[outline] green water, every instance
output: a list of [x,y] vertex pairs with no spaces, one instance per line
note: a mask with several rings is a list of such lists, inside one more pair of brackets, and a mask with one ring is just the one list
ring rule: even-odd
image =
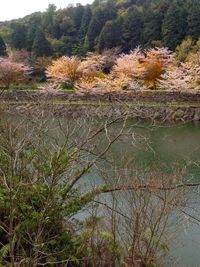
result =
[[[135,127],[135,131],[136,139],[135,143],[131,146],[127,142],[127,145],[122,144],[121,153],[127,153],[135,158],[135,165],[140,166],[153,168],[157,168],[164,172],[168,172],[175,168],[185,168],[185,174],[184,179],[196,182],[200,182],[200,124],[178,124],[176,125],[140,128]],[[176,262],[173,266],[189,267],[200,266],[200,224],[195,221],[185,218],[181,227],[180,227],[176,236],[176,241],[171,249],[171,254],[175,256]],[[191,208],[186,209],[189,213],[200,219],[200,195],[197,190],[191,190],[190,195],[191,204]],[[118,148],[116,145],[115,150],[117,154]]]
[[[115,161],[119,168],[125,171],[126,167],[125,163],[129,162],[129,165],[133,166],[138,173],[146,171],[147,174],[150,171],[160,174],[170,174],[177,170],[184,170],[183,180],[187,181],[200,182],[200,124],[183,124],[179,123],[172,125],[151,125],[148,123],[139,123],[135,121],[129,120],[120,139],[113,144],[108,154],[102,163],[102,168],[104,168],[108,174],[111,170],[108,162],[111,159]],[[173,242],[170,246],[170,255],[175,260],[172,266],[173,259],[168,266],[193,267],[200,266],[200,224],[193,220],[183,217],[183,223],[178,228]],[[191,214],[200,219],[200,195],[197,188],[187,192],[187,197],[190,201],[190,208],[185,209]],[[102,182],[100,177],[91,172],[82,181],[81,188],[87,188],[91,182],[93,184],[99,184]],[[57,118],[50,123],[51,133],[56,138],[61,139],[58,129],[54,124],[56,124]],[[85,133],[85,129],[78,127],[77,138],[84,138]],[[99,136],[97,142],[100,147],[105,146],[106,138],[102,134],[102,140]],[[121,128],[122,124],[117,124],[112,126],[112,132],[117,133]],[[62,118],[61,122],[64,126],[68,123],[66,118]],[[70,121],[71,125],[75,122]],[[82,186],[84,183],[87,186]]]
[[[129,121],[128,126],[133,134],[130,136],[126,136],[113,145],[111,151],[112,156],[119,164],[125,159],[131,159],[136,169],[141,170],[156,170],[157,172],[166,174],[171,173],[175,170],[184,169],[183,179],[186,181],[200,182],[200,124],[179,124],[168,126],[167,125],[161,126],[154,126],[146,124],[139,124],[133,121]],[[177,232],[175,234],[175,239],[171,245],[170,250],[170,255],[175,258],[167,266],[193,267],[200,266],[200,224],[184,215],[180,215],[183,216],[183,223],[177,228]],[[187,212],[200,219],[200,194],[198,194],[198,187],[187,192],[187,197],[190,201],[189,208],[186,209]]]

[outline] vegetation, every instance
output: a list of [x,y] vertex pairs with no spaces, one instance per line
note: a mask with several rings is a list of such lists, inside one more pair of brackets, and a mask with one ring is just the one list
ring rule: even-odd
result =
[[42,56],[47,55],[60,56],[85,55],[87,52],[96,51],[100,52],[106,49],[110,49],[114,47],[121,47],[122,51],[126,53],[140,45],[144,48],[148,48],[156,46],[165,46],[174,51],[186,37],[191,37],[195,42],[200,36],[199,28],[200,22],[200,15],[199,17],[200,4],[198,0],[135,0],[96,0],[90,5],[83,6],[79,4],[75,6],[71,5],[61,10],[57,10],[54,5],[50,5],[44,13],[38,12],[17,20],[1,23],[0,28],[0,33],[6,43],[13,48],[18,49],[25,49],[36,55]]
[[[114,119],[109,118],[100,122],[91,117],[71,120],[64,120],[53,115],[57,111],[39,106],[35,109],[28,109],[28,114],[15,111],[15,119],[13,120],[14,115],[8,107],[3,106],[1,111],[0,128],[0,234],[0,264],[12,266],[77,266],[133,266],[137,263],[141,266],[155,266],[168,251],[168,242],[170,238],[170,217],[180,206],[182,210],[185,203],[182,198],[184,191],[182,181],[178,173],[157,178],[157,174],[150,172],[141,174],[143,179],[134,168],[132,163],[128,164],[127,158],[117,162],[109,154],[110,149],[119,139],[124,143],[129,137],[134,143],[135,136],[131,128],[127,128],[125,116]],[[101,185],[92,186],[93,181],[83,188],[82,184],[87,181],[88,173],[94,177],[98,174],[102,179]],[[103,194],[109,195],[109,202],[104,201]]]
[[[174,169],[163,174],[156,169],[146,168],[142,170],[135,168],[134,157],[123,151],[126,143],[134,148],[137,137],[140,145],[154,152],[148,138],[139,136],[135,130],[140,124],[128,123],[126,113],[119,114],[109,102],[115,117],[111,118],[110,111],[103,119],[97,106],[98,119],[85,111],[85,116],[79,119],[74,116],[63,119],[61,112],[52,105],[37,102],[37,105],[20,108],[13,113],[12,107],[2,103],[0,110],[0,266],[24,266],[109,267],[152,267],[161,266],[162,258],[168,254],[172,230],[176,231],[173,221],[179,211],[199,223],[199,219],[187,213],[186,188],[200,185],[185,182],[186,169]],[[38,12],[17,20],[0,23],[0,87],[3,91],[10,90],[13,85],[37,83],[38,89],[44,93],[58,95],[62,89],[74,90],[79,94],[99,94],[108,93],[108,99],[112,102],[110,93],[121,92],[125,90],[200,91],[200,0],[96,0],[90,5],[71,5],[61,11],[51,4],[44,13]],[[123,155],[111,155],[110,151],[119,141]],[[134,105],[126,102],[126,109]],[[96,176],[100,182],[93,184]],[[187,166],[193,165],[188,159]]]
[[0,35],[0,56],[6,56],[7,54],[6,49],[6,45],[2,37]]
[[10,86],[14,84],[18,84],[26,81],[29,73],[30,73],[30,69],[22,64],[13,62],[8,59],[1,59],[0,62],[0,84],[3,89],[3,90],[8,89],[10,89]]
[[199,89],[200,82],[199,80],[200,66],[199,62],[194,62],[195,56],[189,59],[185,63],[177,61],[174,53],[165,48],[154,48],[142,51],[140,48],[137,48],[129,54],[121,54],[117,57],[113,57],[114,61],[110,68],[107,66],[108,73],[103,72],[104,67],[110,63],[105,55],[91,54],[82,60],[75,57],[63,57],[53,62],[53,64],[48,67],[47,72],[48,76],[58,83],[62,84],[63,82],[71,84],[78,90],[84,92],[99,93],[115,91],[130,90],[156,89],[158,87],[163,90],[178,90],[183,91],[188,90]]
[[[186,91],[187,90],[199,90],[200,84],[199,76],[200,70],[200,64],[199,41],[193,44],[190,39],[186,39],[177,49],[177,54],[166,48],[154,48],[143,50],[139,47],[127,54],[119,54],[120,50],[116,49],[105,50],[102,54],[94,53],[88,53],[86,57],[82,58],[75,56],[70,57],[64,56],[54,60],[50,57],[36,57],[25,50],[12,50],[8,51],[8,57],[1,58],[0,63],[0,82],[3,90],[10,88],[10,85],[19,84],[24,82],[28,82],[28,76],[30,82],[34,82],[36,78],[37,82],[48,81],[48,83],[38,86],[45,92],[56,94],[59,89],[70,88],[85,93],[94,93],[121,92],[124,90],[140,90],[153,89]],[[187,49],[187,44],[189,44],[190,50]]]

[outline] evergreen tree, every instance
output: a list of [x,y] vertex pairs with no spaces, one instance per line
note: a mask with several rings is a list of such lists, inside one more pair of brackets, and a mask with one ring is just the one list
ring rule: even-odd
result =
[[106,21],[111,20],[113,20],[116,16],[116,10],[112,2],[108,2],[105,6],[100,6],[97,8],[96,8],[91,20],[88,30],[87,35],[88,40],[89,44],[89,50],[93,50],[97,44],[98,42],[98,38],[104,25],[105,25]]
[[137,8],[133,7],[128,10],[128,12],[125,17],[124,20],[122,28],[122,36],[124,43],[124,50],[127,51],[134,48],[140,44],[141,44],[141,37],[143,25],[142,17],[141,13]]
[[54,18],[56,13],[56,9],[57,9],[55,5],[53,4],[49,4],[49,5],[46,11],[43,16],[43,23],[44,27],[49,34],[52,34],[53,30],[54,22]]
[[84,7],[82,5],[78,4],[74,10],[74,12],[72,18],[73,21],[76,29],[78,31],[80,28],[82,20],[82,18],[84,14]]
[[163,14],[159,11],[161,10],[152,10],[152,8],[146,10],[144,18],[144,23],[142,32],[142,36],[141,43],[145,45],[147,47],[151,46],[153,41],[156,41],[161,40],[162,36],[161,37],[162,27]]
[[7,54],[6,49],[6,45],[2,37],[0,35],[0,56],[6,56]]
[[105,49],[110,49],[120,45],[121,43],[121,36],[119,24],[117,21],[107,21],[103,28],[99,37],[99,41],[98,46],[100,52],[104,50]]
[[11,26],[12,30],[11,35],[11,44],[14,48],[19,49],[27,48],[26,47],[26,41],[27,33],[27,29],[25,25],[26,24],[18,23],[13,23]]
[[83,41],[85,37],[88,30],[89,25],[92,17],[92,13],[91,9],[89,5],[87,5],[84,10],[83,16],[81,22],[80,28],[79,31],[79,35],[80,41]]
[[173,2],[169,8],[163,21],[162,30],[162,38],[164,45],[168,47],[173,50],[179,45],[186,35],[187,31],[187,15],[185,10],[177,1]]
[[32,48],[32,52],[34,56],[38,57],[45,56],[50,56],[52,53],[52,48],[50,43],[46,38],[44,32],[40,30],[39,29],[36,33],[34,41]]
[[88,46],[89,50],[93,50],[94,48],[96,39],[100,33],[105,22],[106,22],[104,18],[104,12],[103,14],[101,7],[100,9],[98,8],[93,15],[89,26],[87,34]]
[[[190,7],[188,11],[188,15],[187,19],[188,23],[188,35],[190,35],[193,39],[197,40],[200,36],[200,7],[199,3],[195,2]],[[198,7],[199,5],[199,9]]]
[[33,44],[38,27],[40,27],[41,29],[42,23],[41,14],[38,12],[34,13],[29,17],[29,18],[27,22],[27,26],[26,43],[26,49],[30,52],[31,52]]
[[[70,55],[74,54],[83,55],[89,51],[101,50],[120,45],[123,51],[127,52],[139,45],[143,47],[149,47],[155,45],[163,45],[168,46],[172,51],[183,41],[185,37],[190,36],[196,41],[200,36],[200,0],[94,0],[93,4],[84,6],[79,4],[75,6],[71,5],[64,9],[57,10],[56,6],[50,5],[44,13],[38,12],[12,22],[5,22],[0,25],[0,34],[9,46],[19,49],[26,49],[31,52],[36,38],[37,28],[44,32],[51,42],[54,49],[53,51],[54,55]],[[50,47],[49,42],[47,46],[46,40],[44,46]]]
[[27,51],[31,52],[32,51],[32,47],[35,39],[35,34],[36,36],[37,29],[36,27],[31,25],[28,29],[27,33],[26,42],[26,47]]

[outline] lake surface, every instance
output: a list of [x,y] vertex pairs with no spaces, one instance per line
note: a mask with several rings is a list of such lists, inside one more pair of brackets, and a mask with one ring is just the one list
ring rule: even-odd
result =
[[[171,169],[175,166],[187,166],[185,179],[196,182],[200,182],[200,128],[200,124],[179,124],[179,125],[148,128],[136,130],[150,145],[149,149],[142,143],[136,144],[134,154],[135,152],[136,161],[138,165],[149,166],[155,166],[155,164],[165,172],[167,169]],[[200,266],[200,222],[199,224],[195,221],[186,218],[187,222],[184,222],[177,235],[175,245],[171,250],[171,254],[174,255],[177,260],[176,266],[186,267],[193,267]],[[200,219],[200,194],[198,194],[198,189],[192,189],[190,195],[191,205],[192,209],[188,209],[189,213],[194,215]]]
[[[125,171],[126,167],[124,164],[128,161],[132,164],[139,175],[146,170],[146,174],[150,171],[161,174],[169,174],[176,170],[184,169],[184,173],[183,180],[197,183],[200,182],[200,124],[185,124],[179,123],[172,125],[150,125],[147,123],[139,123],[133,120],[129,120],[125,129],[125,134],[117,141],[112,146],[108,156],[102,164],[108,175],[111,171],[106,160],[113,159],[119,167]],[[170,247],[170,257],[172,258],[169,264],[165,266],[195,267],[200,266],[200,223],[187,216],[182,214],[182,222],[179,226],[174,234],[174,239]],[[190,214],[200,219],[200,194],[198,188],[192,188],[185,196],[189,201],[188,207],[183,209]],[[95,185],[103,183],[101,177],[94,173],[88,173],[81,183],[81,188],[88,188],[89,184]],[[51,126],[52,130],[51,135],[60,137],[58,133],[53,121]],[[112,132],[115,133],[120,130],[122,124],[117,124],[112,127]],[[77,134],[79,139],[84,137],[84,129],[81,128]],[[105,136],[102,136],[102,139],[98,140],[100,146],[105,146]],[[65,117],[61,121],[65,126]],[[109,196],[106,200],[109,202]]]
[[[184,125],[179,125],[168,127],[158,127],[146,133],[150,141],[152,149],[147,152],[141,149],[136,150],[137,160],[142,164],[146,165],[150,164],[154,165],[155,161],[157,162],[158,166],[170,168],[175,165],[185,166],[188,165],[185,179],[194,181],[195,182],[200,182],[200,169],[199,165],[200,159],[200,125],[188,124]],[[183,225],[180,228],[176,237],[176,242],[171,251],[172,255],[174,255],[177,260],[176,266],[186,267],[195,267],[200,266],[200,225],[195,221],[186,218],[187,222],[184,221]],[[200,195],[197,189],[192,189],[190,195],[191,207],[193,207],[187,211],[191,214],[200,219]]]
[[[159,171],[161,173],[168,173],[177,168],[185,168],[184,180],[187,181],[200,182],[200,124],[178,124],[169,126],[165,125],[159,126],[150,126],[146,123],[139,124],[130,120],[128,123],[128,128],[131,127],[135,136],[125,138],[117,142],[112,146],[111,153],[113,158],[120,162],[123,157],[125,157],[133,160],[136,169],[141,170],[145,168]],[[168,266],[193,267],[200,266],[200,224],[182,213],[183,218],[183,222],[177,229],[175,235],[175,239],[170,248],[170,255],[173,257]],[[198,192],[198,188],[193,188],[187,193],[187,197],[189,200],[189,208],[185,208],[185,211],[194,216],[200,219],[200,195]],[[91,181],[91,177],[87,178]]]

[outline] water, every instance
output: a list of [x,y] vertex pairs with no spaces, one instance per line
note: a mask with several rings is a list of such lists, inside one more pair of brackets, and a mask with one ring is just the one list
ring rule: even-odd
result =
[[[174,170],[184,170],[183,180],[197,183],[200,182],[200,124],[153,125],[146,123],[139,123],[135,121],[129,120],[125,129],[125,133],[117,142],[113,144],[106,158],[101,162],[100,167],[106,170],[108,177],[112,175],[112,171],[107,161],[111,159],[116,162],[117,166],[125,171],[128,166],[127,162],[133,166],[138,175],[144,172],[147,174],[151,171],[158,175],[167,175],[174,172]],[[200,223],[181,213],[182,223],[174,234],[175,238],[170,246],[170,256],[173,257],[175,263],[168,266],[193,267],[200,266]],[[185,197],[190,200],[189,207],[184,209],[187,213],[200,219],[200,195],[197,188],[190,190]],[[99,174],[90,172],[83,180],[80,187],[85,189],[88,186],[101,184],[103,182]],[[85,129],[78,128],[77,138],[83,138]],[[57,129],[52,121],[52,136],[59,136]],[[98,137],[99,147],[105,146],[106,139],[103,135],[101,140]],[[112,132],[115,133],[119,131],[121,124],[117,124],[112,127]],[[65,117],[61,122],[63,125],[67,124]],[[106,195],[106,201],[109,201],[109,197]],[[172,215],[174,220],[176,215]],[[70,121],[71,126],[74,123]]]
[[[183,180],[196,183],[200,182],[200,124],[186,124],[162,125],[150,125],[147,123],[140,123],[132,120],[128,121],[124,136],[111,147],[109,154],[100,166],[109,174],[107,180],[112,176],[112,172],[106,160],[112,159],[119,167],[123,169],[122,173],[126,171],[126,162],[130,161],[130,165],[134,166],[135,171],[137,171],[137,175],[143,174],[145,169],[145,174],[151,171],[158,175],[167,175],[177,170],[183,173]],[[186,213],[199,218],[199,222],[184,214],[179,212],[179,224],[173,229],[174,233],[172,233],[173,237],[169,253],[166,258],[169,259],[169,264],[163,266],[195,267],[200,266],[200,195],[197,188],[193,188],[188,191],[184,197],[189,201],[188,207],[183,209]],[[95,172],[87,174],[80,187],[85,189],[92,185],[100,185],[102,182],[101,177]],[[121,125],[116,124],[112,129],[113,133],[119,131]],[[121,203],[127,195],[118,195]],[[109,196],[105,196],[105,202],[108,203],[110,202]],[[101,144],[103,146],[106,138],[102,137]],[[172,219],[176,221],[176,215],[173,214]],[[126,210],[123,206],[120,211]]]
[[[171,172],[175,169],[184,169],[183,179],[186,181],[192,181],[196,183],[200,182],[200,124],[179,124],[168,126],[150,126],[147,124],[139,124],[133,121],[128,121],[128,127],[132,127],[132,131],[134,132],[134,136],[130,136],[119,141],[112,147],[111,151],[112,157],[120,162],[122,158],[133,159],[135,166],[138,170],[151,169],[166,174]],[[200,223],[185,215],[181,214],[183,222],[177,229],[174,240],[170,247],[170,255],[174,258],[169,265],[171,266],[190,267],[200,266]],[[189,207],[183,210],[200,220],[200,194],[198,194],[198,187],[187,192],[187,197],[190,202]]]
[[[136,141],[134,152],[132,152],[133,148],[129,148],[129,153],[134,153],[138,165],[149,166],[156,166],[164,172],[168,170],[178,166],[186,168],[185,173],[185,179],[196,182],[200,182],[200,129],[200,125],[188,124],[180,124],[178,125],[166,126],[143,129],[135,129],[136,133],[140,134],[143,138],[139,145]],[[171,253],[178,260],[174,266],[187,267],[193,267],[200,266],[200,224],[193,220],[187,218],[179,229],[174,246],[172,246]],[[190,195],[190,201],[195,203],[191,205],[192,209],[186,209],[189,213],[200,219],[200,194],[198,194],[198,190],[191,190]],[[148,142],[149,147],[144,144]]]

